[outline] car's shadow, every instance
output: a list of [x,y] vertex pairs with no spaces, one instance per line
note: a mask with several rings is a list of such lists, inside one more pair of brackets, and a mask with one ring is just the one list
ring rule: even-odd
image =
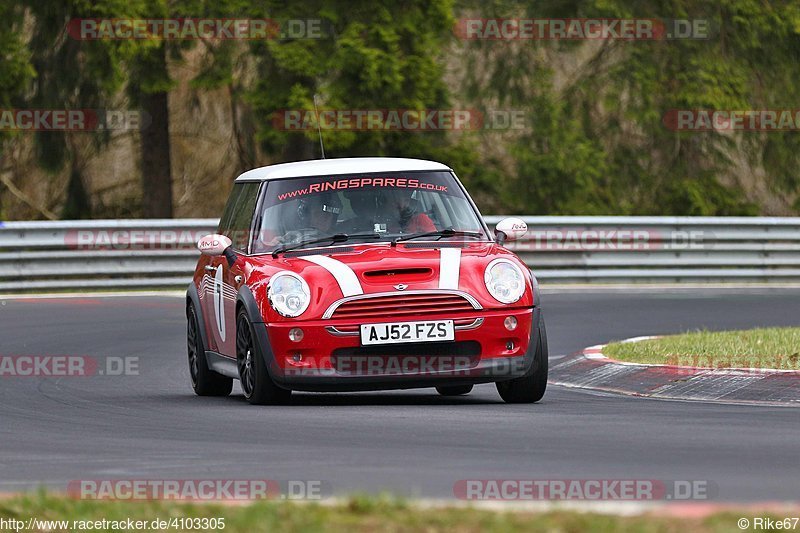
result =
[[[441,396],[436,393],[383,391],[379,392],[350,392],[320,393],[296,391],[292,395],[288,403],[278,406],[282,408],[293,407],[324,406],[449,406],[458,405],[487,405],[504,403],[499,397],[494,398],[483,395],[467,395],[452,397]],[[240,392],[236,391],[228,397],[199,397],[189,394],[170,395],[160,396],[161,400],[188,405],[224,406],[242,404],[247,406],[247,401]]]
[[[301,406],[338,406],[361,405],[377,405],[381,406],[392,405],[458,405],[503,403],[501,399],[497,399],[468,395],[449,397],[440,396],[436,393],[412,392],[372,392],[350,393],[314,393],[294,392],[288,405]],[[244,396],[240,397],[244,402]]]

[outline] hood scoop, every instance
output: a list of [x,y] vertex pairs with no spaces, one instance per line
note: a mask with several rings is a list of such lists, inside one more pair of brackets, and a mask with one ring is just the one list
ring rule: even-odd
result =
[[433,276],[433,269],[428,267],[410,267],[408,268],[399,268],[375,270],[371,270],[363,272],[363,276],[367,281],[382,282],[393,282],[404,281],[421,280],[429,278]]
[[428,249],[447,248],[466,248],[470,246],[471,242],[438,242],[406,242],[400,243],[406,248]]

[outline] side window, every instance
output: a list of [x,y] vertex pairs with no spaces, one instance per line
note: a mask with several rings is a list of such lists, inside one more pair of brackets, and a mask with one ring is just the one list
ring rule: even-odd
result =
[[242,251],[246,251],[249,240],[252,219],[257,201],[260,182],[235,183],[219,224],[218,232],[230,238],[233,244],[233,248]]
[[242,186],[239,184],[234,184],[233,188],[230,194],[218,226],[218,233],[220,234],[227,235],[227,232],[231,226],[231,221],[235,212],[236,205],[242,190]]

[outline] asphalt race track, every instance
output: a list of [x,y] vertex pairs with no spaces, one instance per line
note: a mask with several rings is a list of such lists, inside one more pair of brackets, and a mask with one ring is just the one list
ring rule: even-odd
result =
[[[0,493],[46,485],[63,492],[71,479],[237,479],[322,480],[337,494],[383,490],[411,496],[453,498],[453,483],[465,479],[618,479],[709,480],[718,486],[720,501],[800,500],[800,412],[796,408],[760,407],[642,399],[551,387],[541,403],[534,405],[505,405],[492,385],[477,386],[469,396],[447,400],[431,389],[374,393],[320,394],[296,393],[291,406],[254,408],[244,401],[237,385],[231,398],[198,398],[191,392],[186,361],[184,303],[180,298],[163,296],[98,298],[89,295],[76,299],[11,299],[0,302],[0,355],[85,355],[97,357],[138,357],[139,375],[53,378],[0,377]],[[544,293],[544,304],[552,360],[592,344],[639,335],[676,332],[694,328],[724,329],[771,325],[797,325],[800,321],[800,290],[759,290]]]

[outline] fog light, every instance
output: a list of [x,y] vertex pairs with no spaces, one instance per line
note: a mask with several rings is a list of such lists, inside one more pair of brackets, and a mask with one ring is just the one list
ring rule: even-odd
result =
[[298,353],[299,354],[294,354],[292,357],[293,362],[300,363],[298,362],[302,362],[302,355]]
[[303,330],[300,328],[292,328],[291,330],[290,328],[288,335],[290,340],[294,342],[299,342],[303,340],[304,334]]
[[518,323],[517,319],[513,316],[507,316],[504,321],[504,325],[507,330],[511,331],[515,330],[518,324]]

